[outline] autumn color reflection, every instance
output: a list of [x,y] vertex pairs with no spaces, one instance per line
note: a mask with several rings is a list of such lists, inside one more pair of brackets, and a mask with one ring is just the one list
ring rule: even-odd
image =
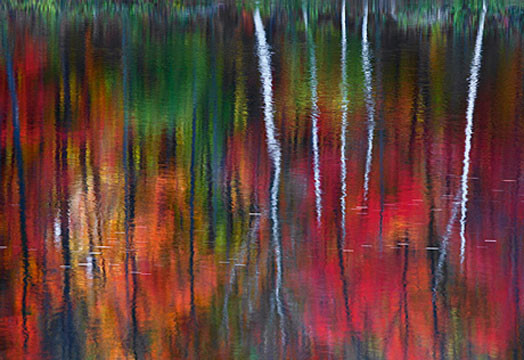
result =
[[522,188],[523,90],[522,7],[490,1],[473,5],[466,10],[443,6],[441,1],[415,7],[407,1],[364,1],[273,5],[229,2],[211,6],[134,7],[123,4],[111,6],[31,13],[1,5],[0,102],[0,348],[1,358],[200,358],[384,358],[391,359],[450,358],[523,358],[522,318],[524,192]]

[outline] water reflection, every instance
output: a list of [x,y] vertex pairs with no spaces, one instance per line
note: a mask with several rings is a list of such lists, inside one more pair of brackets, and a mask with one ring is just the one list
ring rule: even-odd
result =
[[318,136],[319,128],[318,123],[320,114],[319,113],[317,87],[317,71],[314,40],[308,25],[308,17],[306,9],[303,7],[304,21],[306,30],[307,44],[309,56],[309,70],[311,94],[311,123],[312,131],[311,135],[313,151],[313,170],[314,176],[315,198],[317,220],[320,224],[322,213],[322,195],[320,174],[319,153],[319,141]]
[[363,198],[365,203],[367,202],[369,189],[369,179],[371,168],[373,149],[375,122],[375,101],[373,96],[372,81],[372,68],[370,58],[370,51],[368,37],[368,20],[369,6],[367,1],[364,2],[362,29],[362,70],[364,74],[364,78],[365,96],[367,116],[368,126],[367,139],[368,139],[365,165],[364,182],[364,193]]
[[[263,90],[264,108],[264,120],[266,132],[266,137],[269,156],[272,162],[272,170],[270,190],[270,208],[271,234],[271,245],[274,251],[275,273],[274,297],[270,300],[271,304],[271,310],[275,305],[279,320],[280,334],[279,341],[282,345],[286,343],[286,334],[284,326],[284,314],[282,297],[283,263],[280,233],[279,214],[279,191],[281,171],[281,149],[280,144],[277,138],[274,120],[273,98],[270,50],[266,40],[266,34],[262,22],[259,9],[257,8],[254,14],[254,19],[257,42],[257,52],[259,60],[259,69],[261,76]],[[281,355],[280,350],[281,346],[277,345],[276,352]]]
[[482,42],[486,10],[486,3],[484,2],[478,31],[476,39],[474,52],[469,79],[468,99],[466,117],[465,139],[463,169],[461,180],[461,210],[460,227],[461,247],[460,254],[461,264],[464,260],[466,241],[465,235],[468,189],[468,179],[470,163],[471,142],[473,122],[473,116],[477,91],[479,74],[481,63]]
[[18,188],[19,210],[20,238],[22,250],[23,274],[22,316],[23,347],[25,352],[29,337],[27,325],[27,296],[30,279],[29,268],[29,257],[27,241],[26,222],[26,203],[25,188],[24,165],[21,142],[19,108],[15,79],[11,45],[6,34],[7,30],[3,29],[2,38],[3,48],[5,52],[9,94],[11,101],[11,112],[13,132],[14,149],[17,173]]
[[490,1],[458,8],[443,2],[367,1],[352,2],[230,4],[179,7],[84,4],[82,12],[72,2],[59,8],[24,11],[16,4],[0,5],[2,45],[0,61],[0,240],[0,358],[26,358],[522,358],[522,252],[524,205],[522,182],[523,97],[522,6]]
[[344,0],[342,3],[341,15],[341,94],[342,100],[341,109],[342,113],[341,118],[340,143],[340,174],[341,191],[340,204],[341,220],[340,224],[341,230],[341,247],[343,247],[346,237],[346,216],[347,180],[347,163],[346,158],[347,138],[348,99],[347,68],[347,43],[346,14],[346,4]]

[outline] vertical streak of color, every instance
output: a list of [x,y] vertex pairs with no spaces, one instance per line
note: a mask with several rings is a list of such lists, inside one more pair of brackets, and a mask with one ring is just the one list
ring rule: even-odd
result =
[[364,76],[365,94],[365,100],[367,113],[368,131],[367,137],[368,141],[367,148],[364,181],[364,193],[363,198],[366,203],[367,201],[369,190],[369,179],[371,168],[373,148],[373,141],[375,125],[375,102],[373,98],[372,79],[372,68],[370,58],[370,53],[367,30],[368,24],[368,2],[366,0],[364,4],[364,15],[362,27],[362,63]]
[[346,206],[347,188],[346,179],[347,175],[346,152],[347,121],[348,105],[347,72],[347,62],[346,58],[347,46],[346,23],[346,0],[342,0],[341,21],[341,74],[342,82],[341,86],[342,98],[341,140],[341,151],[340,155],[341,167],[341,196],[340,200],[341,214],[341,235],[337,242],[337,247],[339,262],[340,275],[342,283],[342,290],[346,317],[349,323],[351,316],[348,297],[348,283],[345,276],[344,255],[343,257],[346,235]]
[[461,210],[461,216],[460,221],[461,227],[460,231],[461,241],[460,260],[462,264],[464,260],[466,240],[465,237],[466,213],[467,195],[468,190],[467,181],[469,170],[474,106],[477,91],[478,79],[478,75],[480,68],[481,59],[482,39],[486,10],[486,4],[484,3],[479,26],[471,69],[468,96],[468,104],[466,116],[467,122],[465,130],[466,137],[465,140],[463,166],[461,181],[461,187],[455,196],[450,218],[448,221],[441,245],[439,258],[437,266],[435,284],[433,288],[433,296],[435,296],[438,287],[443,275],[443,268],[447,253],[447,249],[450,237],[453,229],[453,225],[458,215],[459,205]]
[[[261,75],[264,104],[264,120],[267,140],[268,152],[273,165],[273,175],[270,192],[270,215],[272,227],[271,237],[275,255],[276,267],[276,276],[275,299],[277,306],[277,312],[282,322],[283,316],[283,311],[281,298],[282,278],[282,256],[279,237],[279,221],[278,212],[279,190],[281,167],[281,149],[276,130],[274,120],[274,115],[271,68],[270,49],[267,43],[265,32],[258,7],[254,14],[254,18],[257,46],[257,53],[259,61],[259,70]],[[284,331],[281,327],[281,335],[284,340]]]
[[465,235],[466,219],[468,195],[468,179],[470,164],[471,141],[473,130],[473,117],[479,79],[479,73],[481,65],[481,58],[483,33],[486,11],[486,3],[484,2],[475,44],[474,55],[471,64],[468,93],[466,119],[464,156],[461,183],[461,207],[460,230],[461,243],[460,250],[460,262],[463,263],[465,254],[466,240]]
[[308,15],[304,7],[303,13],[306,30],[307,44],[309,55],[309,71],[311,91],[311,111],[312,133],[313,159],[314,180],[316,213],[317,222],[320,226],[322,211],[322,192],[321,188],[319,150],[318,123],[320,112],[318,105],[318,86],[316,61],[314,40],[308,29]]
[[435,292],[436,291],[443,275],[443,267],[447,254],[447,249],[450,237],[453,229],[453,225],[457,217],[458,213],[458,208],[459,203],[458,198],[458,193],[454,200],[450,218],[447,224],[444,236],[441,244],[439,258],[437,266],[436,274],[436,278],[434,288]]
[[[122,101],[124,121],[123,132],[123,157],[124,179],[124,204],[125,220],[124,227],[126,252],[125,253],[125,270],[126,292],[127,301],[130,307],[131,329],[130,343],[131,350],[135,359],[139,357],[138,352],[138,338],[137,295],[138,274],[136,256],[133,239],[135,227],[135,199],[136,193],[135,174],[133,150],[133,140],[129,120],[129,38],[128,20],[125,16],[123,20],[122,37]],[[129,273],[132,281],[131,296],[130,294]],[[131,260],[131,271],[129,271],[129,263]]]
[[212,99],[212,128],[213,132],[212,139],[212,146],[213,152],[211,158],[211,175],[210,175],[212,183],[211,187],[212,191],[211,205],[212,207],[211,216],[211,228],[216,232],[217,220],[217,212],[219,201],[218,195],[220,191],[219,187],[220,165],[219,148],[218,143],[219,139],[218,108],[218,91],[217,68],[217,51],[215,41],[214,29],[211,35],[213,43],[211,51],[211,77],[212,83],[211,87]]
[[72,121],[71,72],[69,53],[66,50],[66,39],[67,29],[65,26],[60,29],[59,40],[61,45],[60,50],[60,62],[62,81],[62,86],[63,96],[58,103],[62,102],[62,112],[57,112],[58,147],[57,152],[58,167],[59,171],[56,172],[57,183],[60,183],[58,194],[59,202],[58,200],[61,231],[60,229],[63,268],[63,284],[61,321],[63,338],[62,349],[62,357],[68,358],[72,358],[72,354],[76,354],[76,347],[77,341],[74,323],[73,297],[71,289],[72,281],[71,230],[70,226],[71,216],[71,193],[68,175],[69,161],[69,132]]
[[347,46],[346,21],[345,0],[342,2],[341,25],[341,56],[342,98],[341,140],[340,158],[341,166],[341,196],[340,200],[341,210],[341,220],[342,244],[343,246],[346,236],[346,208],[347,186],[346,180],[347,176],[346,151],[347,124],[348,108],[347,72],[347,62],[346,58]]
[[124,205],[125,219],[124,228],[126,245],[125,266],[126,290],[127,296],[129,296],[128,280],[129,272],[130,240],[131,224],[130,220],[131,218],[130,207],[131,199],[129,161],[129,136],[128,91],[128,83],[129,81],[127,51],[128,46],[127,31],[127,18],[124,17],[123,21],[122,34],[122,96],[123,118],[124,122],[123,127],[123,146],[122,144],[123,159],[122,157],[124,172]]
[[[193,321],[196,321],[195,297],[194,280],[195,280],[194,273],[194,261],[195,249],[194,240],[195,218],[195,208],[194,204],[195,200],[195,173],[196,151],[196,138],[197,108],[198,104],[197,93],[197,82],[196,65],[193,69],[193,85],[192,83],[193,91],[193,100],[191,135],[191,147],[190,170],[190,183],[189,206],[190,225],[189,226],[189,265],[190,287],[190,310]],[[195,55],[195,61],[196,59],[196,53]]]
[[5,39],[7,30],[3,32],[4,50],[6,54],[6,62],[9,92],[11,99],[14,149],[17,166],[19,205],[20,230],[23,264],[23,282],[22,311],[23,325],[22,330],[24,341],[23,346],[25,352],[29,339],[29,332],[27,326],[27,295],[30,278],[29,267],[29,255],[26,222],[26,198],[23,153],[22,153],[20,124],[18,99],[16,85],[12,53],[8,42],[6,38]]

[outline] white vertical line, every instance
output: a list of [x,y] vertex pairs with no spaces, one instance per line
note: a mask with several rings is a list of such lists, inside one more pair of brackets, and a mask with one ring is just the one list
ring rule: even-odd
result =
[[474,52],[473,60],[472,60],[469,80],[468,103],[466,115],[465,142],[463,165],[463,169],[461,179],[461,186],[454,199],[451,215],[447,225],[445,234],[441,243],[439,259],[437,265],[435,286],[433,290],[436,291],[442,277],[442,271],[445,259],[447,255],[447,249],[453,226],[458,214],[459,205],[461,209],[461,216],[460,221],[461,227],[460,232],[461,240],[460,261],[462,264],[464,260],[466,241],[465,237],[467,193],[468,191],[467,180],[469,172],[471,143],[473,120],[473,113],[478,83],[478,78],[481,62],[482,38],[486,12],[486,4],[484,1]]
[[471,142],[473,130],[473,117],[479,79],[479,73],[481,65],[481,58],[483,33],[486,11],[486,3],[484,2],[478,31],[477,33],[473,59],[472,58],[469,80],[468,100],[466,116],[465,141],[463,167],[461,182],[461,207],[460,230],[461,243],[460,254],[460,262],[463,263],[464,259],[466,243],[465,232],[468,195],[468,183],[467,183],[470,165]]
[[364,77],[365,93],[365,97],[368,125],[368,133],[367,137],[368,141],[364,179],[364,201],[367,201],[369,190],[369,177],[371,169],[373,146],[373,142],[375,123],[374,116],[375,118],[375,102],[373,98],[372,79],[372,68],[370,60],[370,53],[367,30],[368,22],[368,2],[366,0],[364,4],[364,15],[362,27],[362,62]]
[[342,108],[341,131],[341,148],[340,152],[341,172],[341,198],[340,196],[341,211],[342,244],[344,244],[346,232],[346,206],[347,188],[346,179],[347,175],[346,152],[347,121],[348,105],[347,82],[347,69],[346,58],[347,46],[346,23],[346,17],[345,0],[342,1],[341,20],[341,68],[342,86],[341,90],[342,94]]
[[319,154],[318,121],[320,113],[318,105],[318,93],[317,89],[318,85],[316,61],[314,41],[308,31],[308,20],[306,11],[304,7],[303,11],[304,19],[308,41],[309,61],[310,69],[311,101],[312,107],[311,111],[312,131],[313,159],[314,180],[316,207],[317,224],[320,224],[322,211],[322,196],[321,183],[319,159]]
[[[262,83],[264,104],[264,120],[267,140],[268,152],[272,162],[274,170],[270,193],[270,215],[272,223],[272,241],[275,255],[276,271],[275,302],[276,301],[278,314],[282,323],[283,319],[283,311],[281,299],[282,277],[282,256],[279,239],[278,199],[279,197],[279,187],[281,168],[281,148],[277,136],[274,120],[274,115],[271,65],[270,50],[260,15],[258,7],[254,14],[255,31],[257,42],[257,52]],[[285,334],[281,327],[281,335],[283,339]]]

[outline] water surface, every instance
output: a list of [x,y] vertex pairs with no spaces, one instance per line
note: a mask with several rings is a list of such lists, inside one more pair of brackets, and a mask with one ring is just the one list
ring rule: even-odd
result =
[[493,1],[460,8],[441,2],[370,1],[345,3],[217,4],[186,7],[147,7],[113,4],[46,10],[1,7],[0,109],[0,358],[172,359],[306,359],[310,358],[417,359],[519,359],[524,357],[524,277],[524,172],[524,68],[522,6]]

